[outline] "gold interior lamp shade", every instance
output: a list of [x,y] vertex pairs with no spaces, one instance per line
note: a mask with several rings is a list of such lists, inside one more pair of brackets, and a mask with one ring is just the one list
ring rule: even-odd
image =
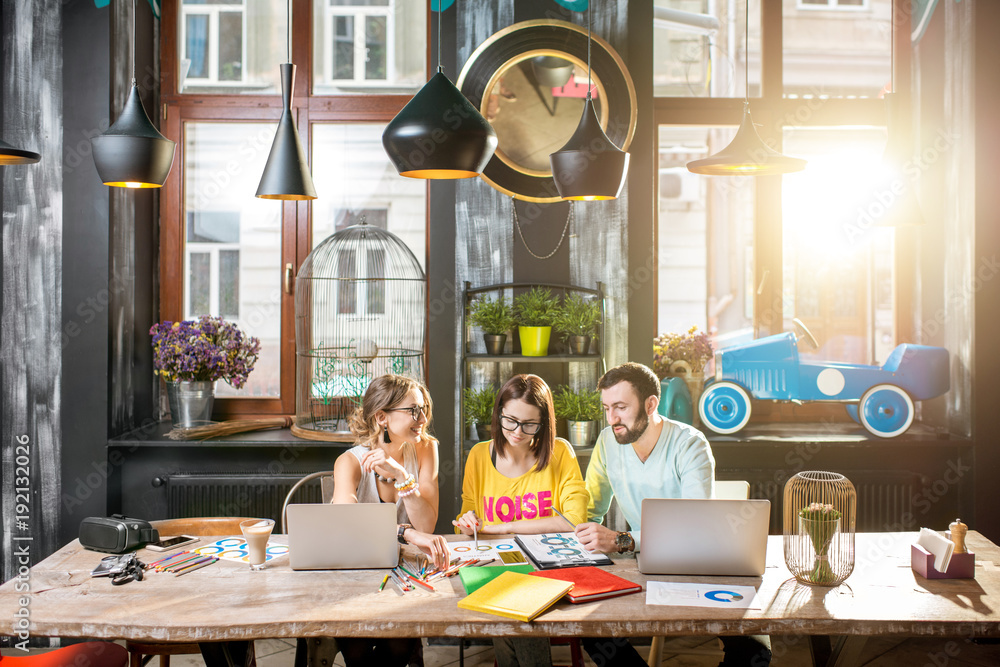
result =
[[16,165],[36,163],[40,161],[40,154],[34,152],[16,148],[1,139],[0,140],[0,165]]
[[139,189],[162,187],[170,171],[174,159],[175,143],[165,137],[153,126],[142,105],[137,86],[133,83],[131,90],[120,115],[114,124],[102,134],[92,139],[92,151],[98,173],[103,183],[108,186]]
[[765,144],[756,131],[750,114],[749,103],[745,102],[742,122],[735,136],[728,146],[714,155],[687,163],[688,170],[693,173],[707,175],[779,175],[803,170],[807,164],[806,160],[786,156],[775,151]]
[[440,68],[387,125],[382,136],[383,148],[400,175],[412,178],[435,179],[458,179],[478,176],[493,156],[498,144],[498,138],[492,126],[448,78]]

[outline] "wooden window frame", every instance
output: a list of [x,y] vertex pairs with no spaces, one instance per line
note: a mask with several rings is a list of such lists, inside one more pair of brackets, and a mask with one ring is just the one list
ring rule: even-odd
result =
[[[183,316],[184,222],[183,179],[181,175],[185,161],[184,127],[186,122],[256,122],[276,125],[281,113],[281,95],[180,93],[177,86],[179,0],[163,0],[161,12],[160,71],[161,132],[176,143],[175,165],[178,175],[168,179],[160,192],[160,320],[179,321]],[[388,123],[412,97],[400,94],[330,95],[312,95],[313,12],[312,0],[291,0],[292,6],[291,46],[296,73],[292,97],[292,104],[302,145],[308,157],[311,150],[312,125],[318,123]],[[293,294],[283,289],[281,301],[280,378],[280,396],[275,398],[217,398],[214,411],[217,418],[242,418],[280,414],[295,415],[295,351]],[[281,266],[291,265],[296,273],[310,251],[312,205],[308,202],[281,201],[282,239]],[[431,10],[428,2],[427,15],[426,76],[431,76]]]

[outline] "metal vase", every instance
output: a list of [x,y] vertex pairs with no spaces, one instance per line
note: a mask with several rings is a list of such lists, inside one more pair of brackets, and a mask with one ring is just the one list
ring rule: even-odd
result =
[[591,336],[587,335],[572,335],[568,337],[568,342],[570,353],[574,355],[585,355],[589,354],[591,341]]
[[214,400],[214,389],[215,383],[211,381],[179,381],[175,382],[167,382],[167,390],[172,422],[175,427],[187,428],[213,423],[211,418]]
[[487,354],[492,355],[503,355],[507,336],[504,334],[483,334]]
[[592,421],[577,421],[567,420],[568,441],[575,447],[582,448],[593,445],[596,422]]

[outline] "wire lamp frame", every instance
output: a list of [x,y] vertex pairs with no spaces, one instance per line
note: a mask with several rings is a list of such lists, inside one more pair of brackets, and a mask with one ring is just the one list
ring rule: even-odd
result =
[[424,273],[412,252],[399,237],[383,229],[369,225],[362,219],[361,223],[334,233],[313,249],[300,268],[295,284],[296,377],[296,416],[292,431],[297,436],[315,440],[352,441],[347,420],[374,377],[389,373],[407,376],[424,383],[424,347],[426,324],[426,285]]
[[784,487],[783,506],[784,519],[783,524],[784,557],[789,570],[799,582],[812,585],[834,586],[844,582],[853,571],[855,560],[856,491],[852,483],[841,474],[821,471],[802,471],[790,478]]

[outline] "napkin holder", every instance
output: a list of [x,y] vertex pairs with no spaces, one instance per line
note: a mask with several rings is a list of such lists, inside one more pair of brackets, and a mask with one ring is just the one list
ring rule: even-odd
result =
[[953,553],[945,572],[940,572],[934,568],[935,555],[918,544],[911,544],[911,566],[914,572],[927,579],[975,579],[975,553]]

